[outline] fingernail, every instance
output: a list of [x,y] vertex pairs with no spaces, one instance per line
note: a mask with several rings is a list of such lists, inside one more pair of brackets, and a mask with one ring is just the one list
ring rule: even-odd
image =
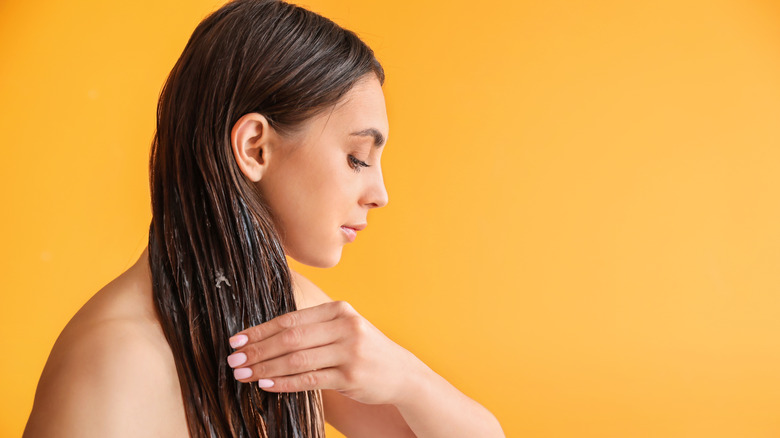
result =
[[253,371],[249,368],[239,368],[234,370],[234,375],[235,379],[239,380],[244,379],[251,377]]
[[237,348],[242,346],[246,344],[248,340],[248,336],[241,334],[243,335],[238,335],[233,337],[229,339],[229,342],[232,348]]
[[258,386],[261,388],[268,388],[273,386],[274,384],[275,383],[271,380],[267,379],[261,379],[257,381]]
[[246,354],[242,353],[235,353],[228,356],[227,361],[230,367],[234,368],[245,363],[247,359],[247,358]]

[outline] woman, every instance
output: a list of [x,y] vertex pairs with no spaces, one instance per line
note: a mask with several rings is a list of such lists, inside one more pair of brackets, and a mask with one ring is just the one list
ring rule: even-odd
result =
[[344,302],[334,302],[310,282],[287,267],[285,255],[312,266],[329,267],[338,263],[342,248],[365,226],[368,211],[388,203],[379,161],[389,132],[382,89],[384,74],[372,51],[353,34],[309,11],[278,1],[238,0],[227,4],[200,23],[173,69],[159,98],[157,130],[151,153],[150,172],[153,214],[148,247],[134,265],[96,294],[72,319],[54,346],[40,380],[25,436],[217,436],[322,437],[324,419],[349,436],[412,436],[481,437],[504,436],[499,424],[487,410],[455,389],[406,350],[391,341]]

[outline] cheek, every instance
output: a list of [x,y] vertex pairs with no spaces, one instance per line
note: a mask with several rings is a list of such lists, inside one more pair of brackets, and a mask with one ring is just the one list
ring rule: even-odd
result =
[[309,161],[305,172],[301,174],[301,179],[296,183],[297,189],[304,192],[309,208],[319,210],[323,214],[329,211],[335,214],[344,214],[338,210],[349,200],[350,192],[354,187],[356,179],[346,162],[346,154],[337,152],[318,159]]
[[295,235],[302,237],[316,230],[336,228],[349,219],[348,203],[355,184],[354,177],[346,167],[346,157],[343,163],[335,157],[317,157],[309,155],[307,160],[292,161],[272,175],[260,186],[269,205],[285,234],[297,241]]

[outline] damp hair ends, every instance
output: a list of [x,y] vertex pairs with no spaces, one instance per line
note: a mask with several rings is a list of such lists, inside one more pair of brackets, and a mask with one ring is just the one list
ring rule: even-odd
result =
[[237,332],[296,309],[290,272],[272,215],[254,185],[240,172],[230,147],[230,130],[242,115],[254,112],[263,114],[280,133],[293,132],[298,125],[337,102],[363,76],[374,73],[382,83],[385,75],[371,49],[352,32],[313,12],[280,1],[244,0],[229,2],[199,23],[161,90],[157,111],[157,126],[150,153],[150,181],[152,216],[149,232],[149,260],[155,306],[165,336],[173,352],[190,435],[194,437],[324,437],[322,402],[319,391],[277,394],[263,391],[256,385],[236,382],[225,358],[232,352],[227,339]]

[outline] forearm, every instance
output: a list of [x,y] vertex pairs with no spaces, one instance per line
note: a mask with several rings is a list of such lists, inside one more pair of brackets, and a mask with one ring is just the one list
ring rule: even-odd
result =
[[446,437],[448,438],[467,437],[496,438],[506,436],[494,415],[478,403],[461,392],[419,360],[419,364],[409,376],[409,386],[404,389],[405,394],[402,400],[395,404],[405,421],[418,438]]

